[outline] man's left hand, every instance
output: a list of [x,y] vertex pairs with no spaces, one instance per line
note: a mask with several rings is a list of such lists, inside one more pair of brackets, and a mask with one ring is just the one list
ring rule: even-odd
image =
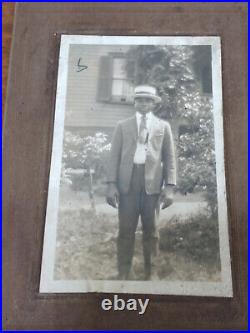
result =
[[160,196],[160,203],[162,203],[161,209],[164,209],[168,207],[173,204],[173,196],[174,198],[173,190],[173,186],[169,185],[171,186],[166,186],[166,187],[162,189]]

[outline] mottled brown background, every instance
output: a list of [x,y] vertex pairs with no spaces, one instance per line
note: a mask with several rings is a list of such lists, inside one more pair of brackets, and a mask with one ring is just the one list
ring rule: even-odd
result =
[[[4,329],[14,330],[33,329],[47,330],[120,329],[247,329],[247,146],[247,4],[241,3],[66,3],[19,3],[15,18],[14,41],[12,54],[4,132],[3,175],[3,247],[4,253],[3,272],[3,317]],[[144,317],[134,312],[104,312],[100,305],[103,298],[113,295],[95,293],[91,294],[56,294],[42,295],[38,293],[51,152],[53,128],[55,93],[58,61],[59,37],[61,33],[78,34],[129,35],[220,35],[222,40],[223,78],[223,103],[224,131],[230,238],[232,261],[234,295],[233,299],[206,297],[150,296],[150,303]],[[127,295],[123,298],[139,297],[146,298],[148,295]]]

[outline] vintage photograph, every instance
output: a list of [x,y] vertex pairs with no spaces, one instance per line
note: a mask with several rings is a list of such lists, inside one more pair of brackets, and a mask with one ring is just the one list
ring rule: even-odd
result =
[[230,260],[224,160],[222,89],[221,68],[221,49],[219,37],[151,37],[62,35],[61,39],[57,83],[54,128],[41,272],[40,293],[95,292],[108,292],[232,297],[232,284]]

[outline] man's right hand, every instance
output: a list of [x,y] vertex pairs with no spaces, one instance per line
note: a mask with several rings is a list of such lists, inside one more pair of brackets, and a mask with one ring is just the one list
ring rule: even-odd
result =
[[106,200],[109,205],[115,208],[119,207],[118,206],[119,198],[119,193],[116,184],[112,183],[109,183],[108,185],[106,197]]

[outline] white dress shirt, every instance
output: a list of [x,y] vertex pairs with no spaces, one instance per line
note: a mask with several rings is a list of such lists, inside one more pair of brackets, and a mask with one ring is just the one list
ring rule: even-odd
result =
[[[137,140],[137,144],[136,151],[134,157],[134,163],[137,164],[145,164],[146,158],[147,146],[147,142],[143,144],[141,143]],[[152,112],[150,112],[146,114],[146,128],[147,126],[148,135],[150,134],[150,130],[153,118],[153,116]],[[136,117],[138,133],[139,133],[140,126],[141,122],[142,115],[138,112],[136,112]]]

